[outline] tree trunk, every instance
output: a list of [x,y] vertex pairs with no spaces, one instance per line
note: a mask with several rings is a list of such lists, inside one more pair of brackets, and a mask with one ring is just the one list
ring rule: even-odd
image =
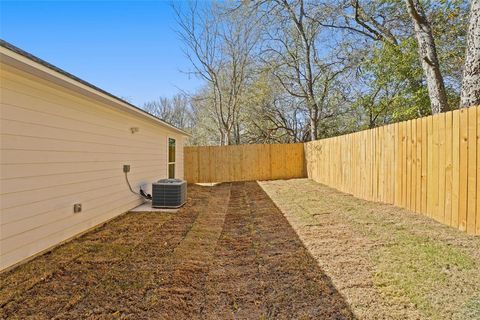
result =
[[461,92],[461,98],[460,107],[462,108],[480,105],[480,0],[472,0],[470,12],[470,19],[467,40],[467,45]]
[[225,145],[231,145],[232,143],[231,134],[231,130],[226,129],[224,135],[225,135],[224,137],[225,141]]
[[414,24],[415,34],[418,44],[421,63],[426,78],[429,95],[431,102],[431,106],[432,114],[448,111],[449,110],[445,88],[443,78],[441,74],[436,48],[431,28],[424,11],[418,0],[405,0],[409,14]]
[[236,145],[240,145],[241,141],[240,140],[240,126],[238,121],[236,121],[234,132],[235,142]]
[[318,130],[315,116],[312,113],[310,116],[310,140],[313,141],[317,139],[318,134]]
[[375,124],[375,122],[373,114],[373,107],[372,105],[370,109],[369,107],[369,129],[372,129],[376,127]]
[[223,131],[224,130],[220,130],[220,135],[221,133],[220,140],[220,145],[223,146],[225,145],[225,135]]

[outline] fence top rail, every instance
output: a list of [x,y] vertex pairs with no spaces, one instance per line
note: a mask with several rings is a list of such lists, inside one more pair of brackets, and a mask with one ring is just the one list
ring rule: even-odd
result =
[[319,141],[324,141],[340,137],[361,134],[367,132],[371,130],[375,130],[379,128],[391,127],[392,126],[405,124],[409,122],[417,121],[421,121],[422,118],[427,120],[436,118],[449,113],[456,113],[460,112],[465,111],[471,108],[479,108],[480,110],[480,105],[476,106],[471,106],[467,108],[457,109],[449,111],[427,116],[415,118],[387,124],[379,126],[372,128],[367,128],[360,130],[343,134],[319,139],[312,141],[307,141],[303,144],[308,144]]
[[192,149],[211,148],[233,148],[231,149],[238,148],[247,146],[289,146],[296,145],[300,146],[304,144],[303,142],[296,142],[294,143],[282,143],[262,144],[250,144],[230,145],[225,145],[201,146],[186,146],[183,148],[188,149]]

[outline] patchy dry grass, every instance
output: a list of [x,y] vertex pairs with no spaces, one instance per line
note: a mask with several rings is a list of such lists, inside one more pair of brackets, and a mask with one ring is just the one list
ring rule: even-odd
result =
[[261,182],[263,187],[274,201],[254,182],[221,184],[209,187],[189,186],[189,203],[176,214],[140,213],[126,214],[87,234],[0,276],[0,319],[74,319],[85,318],[118,319],[355,319],[446,319],[467,320],[480,319],[480,240],[421,216],[393,206],[363,201],[308,180],[298,180]]
[[440,224],[426,217],[393,206],[360,200],[309,180],[298,180],[261,182],[261,185],[283,212],[304,243],[351,306],[357,317],[368,319],[480,319],[480,239]]
[[351,309],[302,243],[283,215],[256,182],[219,184],[211,187],[189,186],[189,200],[186,206],[174,214],[144,213],[128,213],[87,234],[0,276],[0,319],[340,319],[354,319]]

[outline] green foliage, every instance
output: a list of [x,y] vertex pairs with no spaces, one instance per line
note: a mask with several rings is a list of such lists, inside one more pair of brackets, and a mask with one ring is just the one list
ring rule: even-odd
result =
[[354,101],[353,105],[357,113],[364,113],[365,121],[363,127],[374,127],[382,124],[406,120],[430,114],[430,103],[427,90],[423,80],[423,74],[419,63],[415,39],[410,38],[399,41],[398,46],[382,43],[375,45],[368,56],[361,65],[358,79],[361,89]]
[[[396,44],[388,41],[366,41],[366,46],[354,47],[352,54],[362,56],[361,62],[357,66],[359,71],[355,73],[356,82],[352,84],[357,94],[352,98],[353,114],[354,120],[349,121],[352,128],[366,128],[428,115],[431,113],[430,102],[425,80],[419,57],[417,42],[413,34],[413,29],[403,1],[393,0],[363,2],[363,10],[369,16],[384,22],[388,20],[385,24],[396,38]],[[461,73],[464,59],[466,28],[469,7],[467,1],[422,1],[423,5],[431,25],[435,39],[442,72],[444,78],[449,106],[454,109],[458,107],[461,79]],[[360,39],[364,36],[352,33],[353,39],[341,40],[341,43],[355,43],[356,39]]]

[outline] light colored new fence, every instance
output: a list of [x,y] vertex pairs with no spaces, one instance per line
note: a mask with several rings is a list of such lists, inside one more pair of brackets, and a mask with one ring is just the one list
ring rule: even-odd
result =
[[424,214],[441,222],[472,234],[480,234],[480,107],[469,108],[389,125],[346,135],[301,144],[253,145],[214,147],[185,147],[185,177],[190,183],[280,179],[306,177],[363,199],[393,204]]
[[459,110],[340,136],[306,143],[305,148],[306,165],[309,178],[360,198],[394,204],[424,214],[441,222],[472,234],[480,234],[480,107],[472,107],[467,109]]
[[261,180],[284,179],[306,177],[306,172],[304,166],[304,146],[301,142],[297,144],[260,144],[229,146],[185,147],[184,152],[184,165],[185,179],[191,183],[200,183],[238,181]]

